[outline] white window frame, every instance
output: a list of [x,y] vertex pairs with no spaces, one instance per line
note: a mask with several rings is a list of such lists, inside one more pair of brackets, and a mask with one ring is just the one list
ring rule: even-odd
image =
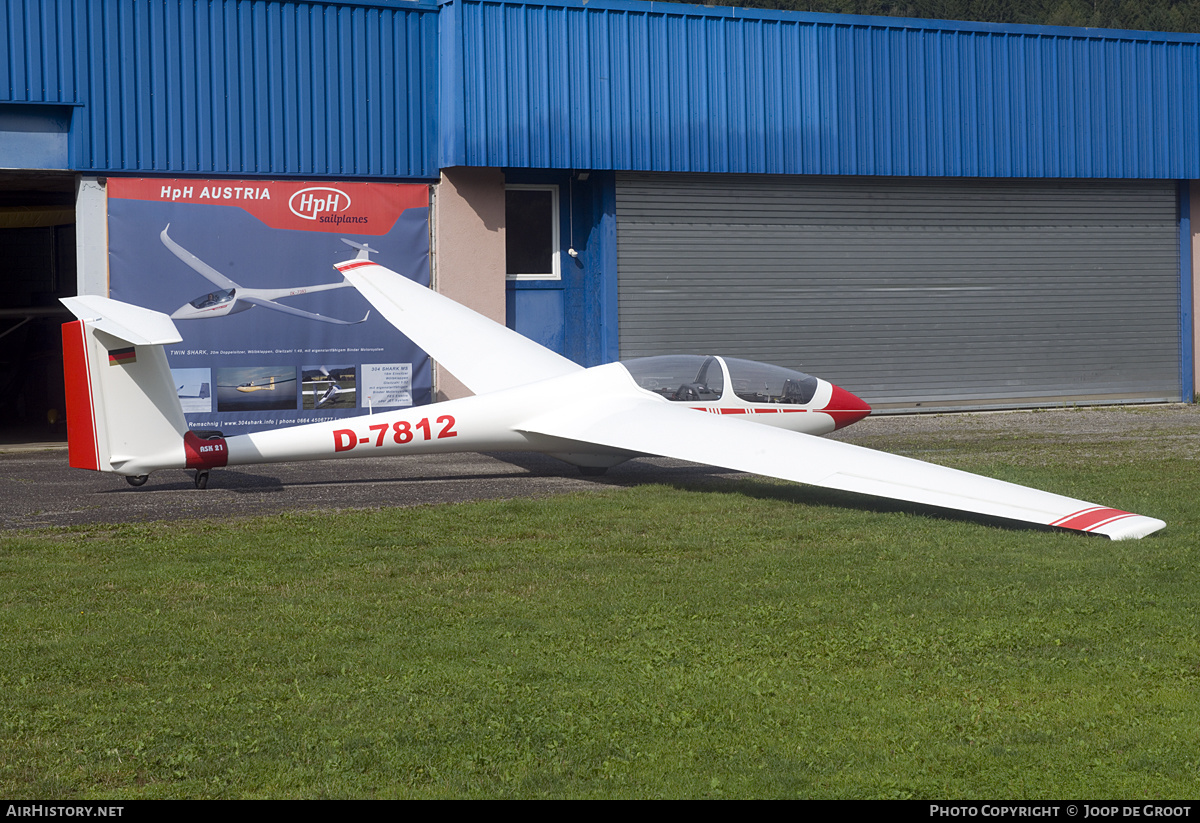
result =
[[[506,274],[506,279],[513,281],[540,280],[561,280],[560,215],[560,187],[555,184],[505,184],[505,190],[548,191],[551,195],[551,266],[552,272]],[[506,228],[506,245],[508,241]]]

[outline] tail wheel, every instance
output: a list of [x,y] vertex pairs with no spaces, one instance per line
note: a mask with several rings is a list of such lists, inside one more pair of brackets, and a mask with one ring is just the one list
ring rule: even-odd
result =
[[194,478],[194,484],[196,489],[205,489],[207,486],[209,478],[209,471],[205,470],[197,471],[197,472]]
[[126,479],[129,485],[135,487],[141,487],[148,481],[148,475],[140,475],[138,476],[127,476]]

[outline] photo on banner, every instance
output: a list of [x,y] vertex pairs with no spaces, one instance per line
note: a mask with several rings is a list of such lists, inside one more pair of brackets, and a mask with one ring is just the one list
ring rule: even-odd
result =
[[110,297],[170,315],[184,340],[165,348],[189,427],[232,435],[432,402],[432,376],[429,357],[378,314],[333,266],[361,254],[427,287],[430,281],[428,185],[357,182],[109,178],[108,195]]

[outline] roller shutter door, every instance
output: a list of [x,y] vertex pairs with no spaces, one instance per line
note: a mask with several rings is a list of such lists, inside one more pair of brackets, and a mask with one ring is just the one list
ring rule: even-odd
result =
[[718,353],[770,362],[820,375],[858,394],[879,409],[947,409],[1180,400],[1179,243],[1176,186],[1170,181],[1013,181],[862,178],[806,178],[624,174],[617,182],[619,331],[621,358],[668,353]]

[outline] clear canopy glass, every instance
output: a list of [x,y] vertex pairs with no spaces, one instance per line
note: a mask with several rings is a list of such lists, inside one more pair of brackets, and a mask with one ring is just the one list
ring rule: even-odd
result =
[[669,400],[683,402],[696,402],[716,400],[721,397],[724,387],[724,376],[720,365],[714,357],[693,355],[667,355],[622,361],[622,365],[628,370],[640,387],[661,395]]
[[807,374],[778,366],[758,362],[726,357],[724,360],[728,368],[733,390],[738,397],[749,403],[806,404],[812,400],[818,385],[817,379]]
[[733,392],[741,400],[751,403],[804,405],[812,401],[818,386],[818,379],[802,372],[783,367],[736,358],[690,355],[668,355],[627,360],[621,362],[641,388],[657,393],[669,400],[683,402],[700,402],[720,399],[725,390],[724,375],[719,360],[723,360],[728,370]]

